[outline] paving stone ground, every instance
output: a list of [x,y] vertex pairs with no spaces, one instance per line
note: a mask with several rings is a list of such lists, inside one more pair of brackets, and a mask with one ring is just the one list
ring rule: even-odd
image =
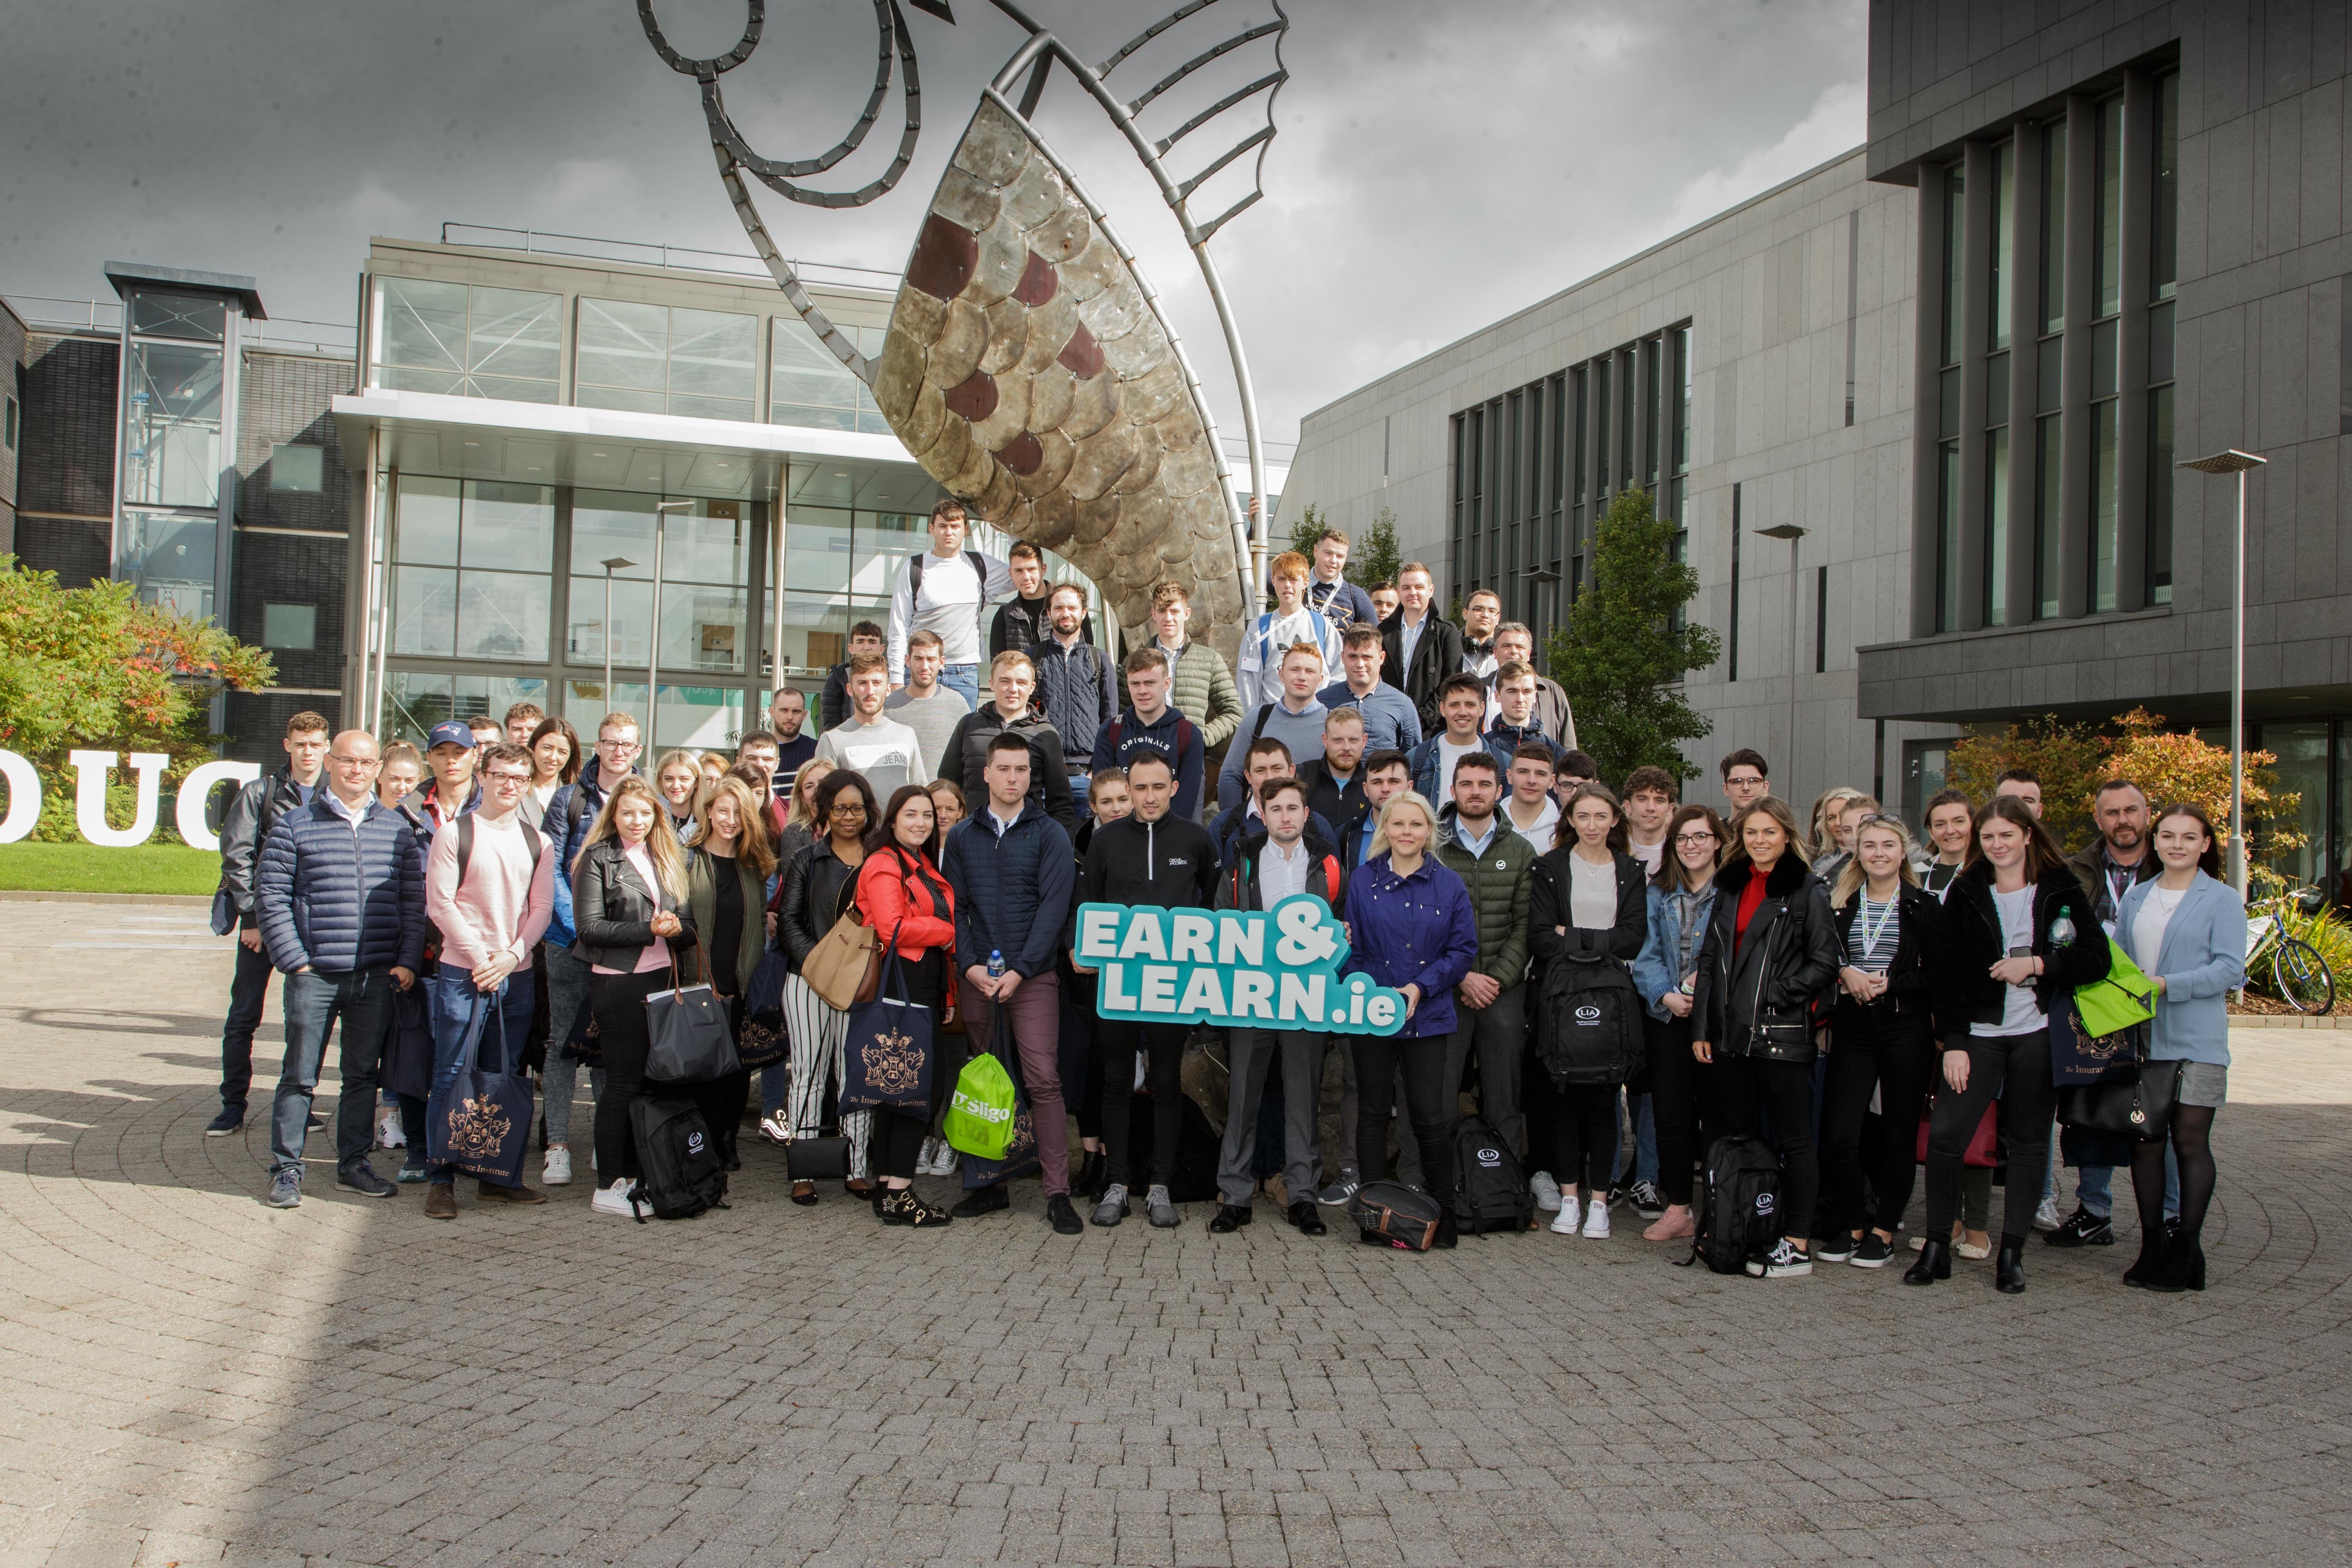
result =
[[[1262,1222],[1231,1238],[1142,1226],[1055,1237],[1029,1183],[1012,1214],[910,1236],[835,1194],[809,1211],[787,1205],[776,1152],[751,1144],[735,1207],[692,1223],[642,1226],[591,1215],[584,1183],[544,1208],[425,1221],[415,1188],[384,1203],[337,1192],[320,1166],[299,1211],[264,1209],[266,1122],[238,1139],[205,1140],[230,958],[193,911],[55,903],[0,904],[0,1564],[342,1563],[421,1568],[554,1561],[633,1564],[1483,1564],[1878,1563],[1996,1564],[2336,1563],[2352,1558],[2346,1448],[2352,1353],[2352,1048],[2315,1032],[2241,1033],[2203,1295],[2155,1298],[2119,1285],[2136,1242],[2068,1256],[2034,1244],[2027,1295],[2000,1298],[1979,1264],[1932,1291],[1846,1267],[1771,1285],[1675,1268],[1630,1225],[1604,1243],[1534,1235],[1468,1240],[1454,1255],[1394,1255]],[[256,1101],[266,1103],[279,1040],[273,991]]]

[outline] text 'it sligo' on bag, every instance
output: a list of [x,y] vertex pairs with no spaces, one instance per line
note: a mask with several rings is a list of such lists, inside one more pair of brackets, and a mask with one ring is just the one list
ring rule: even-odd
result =
[[[478,1068],[479,1047],[489,1017],[498,1016],[500,1068],[513,1066],[514,1050],[505,1033],[503,1010],[489,994],[474,994],[454,1078],[446,1087],[433,1090],[427,1102],[427,1161],[446,1164],[495,1186],[520,1187],[533,1120],[533,1093],[527,1080],[511,1071],[485,1072]],[[514,980],[502,981],[499,994]]]

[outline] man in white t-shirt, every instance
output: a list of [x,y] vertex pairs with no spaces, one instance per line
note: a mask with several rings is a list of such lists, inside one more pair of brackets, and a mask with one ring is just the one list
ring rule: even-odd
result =
[[1276,605],[1259,616],[1255,627],[1244,635],[1237,659],[1235,679],[1244,713],[1264,703],[1281,701],[1284,694],[1282,666],[1286,650],[1302,642],[1318,649],[1319,662],[1310,691],[1322,688],[1341,671],[1341,639],[1338,625],[1306,603],[1310,567],[1306,557],[1293,551],[1276,556],[1269,568]]
[[851,712],[844,722],[825,731],[819,738],[814,758],[862,773],[878,803],[886,805],[892,793],[903,784],[928,784],[933,777],[916,731],[884,715],[883,707],[888,689],[888,673],[882,656],[867,653],[852,656],[847,689]]
[[1541,853],[1554,847],[1554,838],[1560,814],[1553,791],[1556,775],[1552,754],[1540,744],[1531,742],[1517,749],[1507,767],[1508,796],[1501,807],[1511,826]]
[[1664,769],[1646,765],[1633,769],[1623,781],[1623,801],[1628,837],[1628,852],[1643,865],[1646,877],[1657,874],[1665,848],[1665,832],[1676,805],[1675,779]]
[[986,642],[985,622],[988,606],[1014,591],[1007,563],[964,548],[967,513],[961,502],[944,499],[934,507],[929,528],[931,550],[911,558],[899,568],[893,591],[887,638],[888,685],[894,689],[906,683],[906,657],[911,635],[919,630],[930,630],[940,638],[944,654],[940,682],[964,698],[969,708],[979,701],[978,671]]
[[905,684],[888,694],[884,704],[884,714],[915,731],[923,753],[938,772],[938,761],[960,722],[974,710],[973,706],[940,680],[944,663],[943,640],[935,633],[920,629],[910,635],[906,658]]

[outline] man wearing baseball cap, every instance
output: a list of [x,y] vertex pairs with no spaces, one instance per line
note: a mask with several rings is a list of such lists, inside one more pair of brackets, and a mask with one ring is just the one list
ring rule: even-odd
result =
[[427,826],[437,835],[439,828],[479,805],[482,792],[475,776],[478,756],[474,734],[466,723],[446,720],[434,726],[428,736],[425,763],[433,776],[417,795],[416,805]]

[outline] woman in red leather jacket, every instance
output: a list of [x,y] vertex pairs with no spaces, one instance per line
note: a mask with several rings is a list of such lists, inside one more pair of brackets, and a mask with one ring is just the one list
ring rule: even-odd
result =
[[[921,785],[907,784],[897,789],[868,837],[866,858],[857,873],[856,900],[867,925],[887,942],[894,931],[907,997],[931,1011],[936,1054],[955,939],[952,893],[937,863],[940,844],[933,801]],[[952,1223],[949,1212],[922,1201],[910,1187],[916,1163],[940,1097],[952,1093],[952,1076],[941,1072],[935,1054],[931,1074],[932,1107],[920,1115],[881,1108],[874,1110],[870,1149],[871,1166],[880,1184],[877,1211],[886,1225],[936,1228]]]

